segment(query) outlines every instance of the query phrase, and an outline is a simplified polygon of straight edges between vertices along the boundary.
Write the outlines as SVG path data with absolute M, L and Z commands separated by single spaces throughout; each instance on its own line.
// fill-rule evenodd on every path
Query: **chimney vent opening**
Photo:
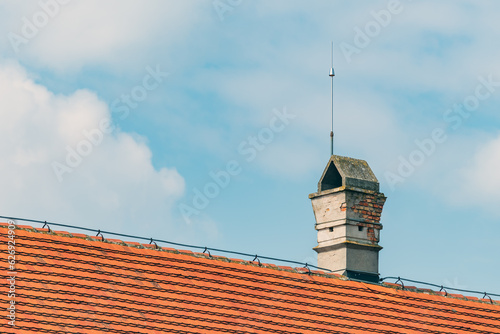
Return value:
M 338 170 L 333 162 L 332 160 L 322 180 L 321 181 L 321 191 L 337 188 L 342 186 L 342 178 Z

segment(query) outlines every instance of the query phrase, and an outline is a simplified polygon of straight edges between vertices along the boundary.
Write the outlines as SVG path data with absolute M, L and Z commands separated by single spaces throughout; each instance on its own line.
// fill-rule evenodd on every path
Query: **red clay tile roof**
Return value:
M 455 296 L 445 296 L 429 290 L 410 291 L 391 284 L 380 285 L 349 281 L 342 277 L 315 272 L 309 276 L 306 271 L 267 265 L 259 266 L 249 262 L 218 257 L 210 258 L 203 254 L 161 249 L 150 249 L 150 245 L 97 239 L 63 232 L 46 233 L 26 226 L 24 230 L 18 226 L 15 238 L 17 273 L 15 284 L 16 294 L 16 330 L 9 325 L 5 310 L 0 325 L 0 333 L 302 333 L 500 333 L 500 303 Z M 6 223 L 0 229 L 3 283 L 6 275 L 7 239 Z M 4 282 L 0 301 L 4 311 L 9 302 Z

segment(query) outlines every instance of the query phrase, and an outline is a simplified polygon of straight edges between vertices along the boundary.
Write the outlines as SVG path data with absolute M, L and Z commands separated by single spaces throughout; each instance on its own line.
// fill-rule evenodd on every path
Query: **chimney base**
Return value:
M 380 281 L 380 276 L 377 272 L 377 274 L 357 271 L 347 270 L 343 275 L 355 280 L 368 282 L 373 283 L 379 283 Z
M 326 246 L 318 246 L 313 248 L 318 254 L 318 267 L 331 270 L 335 273 L 344 275 L 351 278 L 373 282 L 378 282 L 379 272 L 378 274 L 379 251 L 383 248 L 376 244 L 366 244 L 350 241 L 345 241 L 340 243 Z

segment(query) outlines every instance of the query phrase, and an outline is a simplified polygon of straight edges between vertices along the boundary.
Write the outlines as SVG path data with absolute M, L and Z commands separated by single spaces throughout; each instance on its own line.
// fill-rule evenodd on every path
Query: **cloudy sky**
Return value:
M 500 177 L 500 82 L 499 3 L 491 1 L 285 1 L 213 0 L 199 1 L 66 0 L 4 1 L 0 1 L 0 146 L 0 214 L 69 224 L 315 263 L 316 234 L 309 196 L 315 189 L 329 156 L 330 98 L 330 42 L 334 41 L 335 85 L 335 153 L 365 160 L 371 165 L 388 199 L 382 217 L 381 276 L 398 276 L 457 287 L 499 293 Z

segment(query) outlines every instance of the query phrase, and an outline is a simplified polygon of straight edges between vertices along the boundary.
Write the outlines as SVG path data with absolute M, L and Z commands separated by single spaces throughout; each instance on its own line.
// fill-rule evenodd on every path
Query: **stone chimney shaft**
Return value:
M 379 183 L 366 161 L 333 155 L 329 161 L 318 184 L 318 192 L 308 195 L 311 200 L 316 220 L 315 228 L 318 232 L 318 244 L 314 249 L 318 254 L 318 266 L 357 279 L 378 282 L 379 275 L 378 268 L 378 253 L 383 248 L 379 245 L 381 225 L 380 221 L 382 211 L 386 198 L 379 190 Z

